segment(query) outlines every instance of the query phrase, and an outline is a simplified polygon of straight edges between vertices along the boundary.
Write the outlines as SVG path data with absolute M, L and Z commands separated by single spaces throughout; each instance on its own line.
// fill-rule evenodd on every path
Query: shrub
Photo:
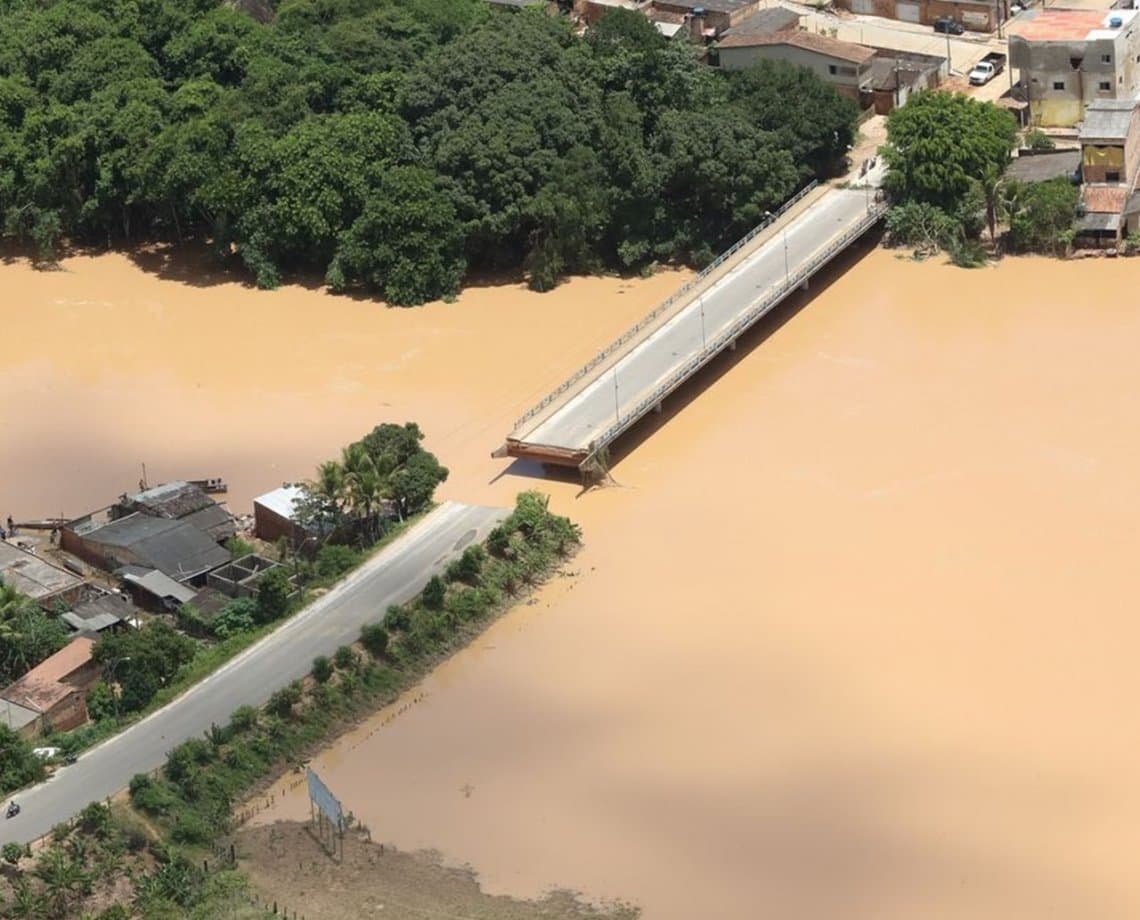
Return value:
M 126 908 L 118 904 L 114 904 L 109 907 L 99 914 L 97 920 L 130 920 L 130 915 Z
M 257 621 L 262 624 L 272 622 L 284 616 L 288 609 L 290 586 L 287 573 L 283 567 L 278 566 L 269 570 L 262 575 L 258 583 L 256 606 Z
M 255 548 L 252 544 L 238 536 L 235 535 L 225 542 L 225 548 L 235 559 L 250 555 L 256 552 Z
M 294 705 L 301 700 L 302 688 L 298 682 L 294 682 L 289 685 L 275 692 L 270 698 L 267 708 L 270 712 L 282 718 L 289 718 L 292 714 Z
M 453 582 L 458 581 L 473 584 L 478 583 L 487 554 L 483 547 L 479 544 L 473 544 L 465 549 L 460 557 L 451 563 L 447 568 L 446 575 L 447 580 Z
M 439 610 L 443 608 L 444 601 L 446 593 L 446 586 L 442 579 L 437 575 L 431 577 L 425 586 L 421 595 L 422 601 L 425 607 L 431 610 Z
M 501 525 L 493 529 L 488 536 L 486 543 L 488 551 L 493 555 L 502 558 L 506 557 L 509 553 L 510 549 L 510 531 Z
M 196 811 L 191 810 L 179 811 L 170 835 L 176 842 L 191 845 L 200 845 L 210 843 L 214 836 L 214 830 L 206 819 Z
M 338 544 L 327 544 L 318 551 L 316 559 L 316 570 L 319 577 L 328 579 L 337 577 L 358 565 L 361 559 L 361 554 L 349 546 Z
M 219 639 L 226 639 L 232 636 L 253 629 L 258 619 L 258 606 L 256 601 L 251 598 L 238 598 L 228 604 L 219 612 L 210 625 L 211 632 Z
M 408 629 L 410 624 L 410 612 L 406 606 L 402 605 L 390 605 L 387 609 L 383 622 L 384 626 L 393 631 L 404 631 Z
M 77 820 L 77 826 L 81 833 L 97 836 L 102 838 L 107 836 L 111 826 L 111 814 L 108 806 L 100 802 L 90 802 L 80 813 Z
M 1024 141 L 1025 145 L 1030 149 L 1034 151 L 1047 151 L 1055 149 L 1055 143 L 1052 138 L 1039 129 L 1034 129 L 1027 134 Z
M 258 718 L 258 711 L 255 707 L 246 705 L 240 707 L 233 712 L 230 719 L 230 724 L 236 733 L 243 733 L 247 732 L 256 726 Z
M 383 624 L 375 623 L 364 626 L 361 631 L 361 641 L 365 649 L 375 658 L 382 658 L 387 650 L 389 639 L 389 635 Z
M 489 605 L 481 589 L 467 587 L 449 597 L 447 603 L 447 609 L 456 616 L 459 620 L 472 621 L 481 617 L 489 610 Z
M 358 654 L 349 646 L 343 645 L 337 649 L 334 656 L 334 660 L 336 667 L 342 670 L 354 670 L 358 663 Z
M 318 683 L 323 684 L 327 682 L 331 677 L 333 673 L 333 666 L 328 657 L 324 656 L 319 656 L 313 660 L 312 675 Z
M 89 691 L 86 698 L 86 705 L 89 716 L 93 721 L 99 721 L 103 719 L 115 716 L 117 703 L 112 690 L 104 681 L 98 681 Z
M 14 866 L 18 864 L 19 860 L 23 857 L 25 852 L 24 848 L 21 844 L 14 842 L 9 842 L 4 844 L 0 854 L 4 861 Z
M 148 774 L 138 773 L 132 776 L 129 783 L 129 792 L 132 800 L 139 794 L 150 788 L 154 784 L 152 779 Z

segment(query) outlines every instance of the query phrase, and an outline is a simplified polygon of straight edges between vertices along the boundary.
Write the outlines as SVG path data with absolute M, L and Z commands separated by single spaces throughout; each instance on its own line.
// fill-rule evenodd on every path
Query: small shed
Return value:
M 138 623 L 139 612 L 126 593 L 117 594 L 101 594 L 77 605 L 70 611 L 63 613 L 59 618 L 75 631 L 86 634 L 95 634 L 105 631 L 115 631 Z
M 286 483 L 281 487 L 254 499 L 254 533 L 257 538 L 270 542 L 274 542 L 284 536 L 295 544 L 303 542 L 307 535 L 296 519 L 297 506 L 305 491 L 301 485 Z
M 116 574 L 122 579 L 124 588 L 130 593 L 135 603 L 144 609 L 160 613 L 173 611 L 193 598 L 196 593 L 194 589 L 169 577 L 161 571 L 138 566 L 126 566 L 116 570 Z

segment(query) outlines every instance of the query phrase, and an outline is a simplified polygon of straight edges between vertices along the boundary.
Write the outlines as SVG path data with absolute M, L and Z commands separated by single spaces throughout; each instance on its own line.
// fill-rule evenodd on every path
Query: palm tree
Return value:
M 1007 183 L 1004 173 L 991 165 L 986 171 L 981 180 L 981 188 L 985 205 L 985 217 L 992 245 L 996 245 L 996 231 L 997 223 L 1007 215 L 1005 191 Z
M 362 535 L 371 542 L 375 527 L 377 511 L 384 496 L 387 478 L 382 475 L 367 448 L 360 441 L 350 445 L 343 450 L 341 465 L 344 471 L 344 483 L 347 502 L 362 531 Z

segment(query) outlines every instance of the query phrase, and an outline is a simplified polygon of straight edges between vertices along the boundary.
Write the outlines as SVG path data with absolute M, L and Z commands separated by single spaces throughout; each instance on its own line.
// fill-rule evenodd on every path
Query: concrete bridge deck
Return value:
M 741 255 L 715 266 L 685 288 L 635 327 L 524 416 L 496 454 L 531 458 L 562 466 L 582 467 L 721 351 L 735 346 L 736 338 L 880 220 L 887 208 L 876 192 L 882 174 L 873 170 L 854 188 L 828 188 L 808 198 L 738 244 Z

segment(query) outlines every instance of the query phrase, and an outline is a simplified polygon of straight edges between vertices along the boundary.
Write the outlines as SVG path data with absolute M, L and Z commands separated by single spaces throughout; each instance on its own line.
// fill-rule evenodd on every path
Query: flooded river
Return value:
M 380 841 L 438 849 L 451 861 L 473 865 L 487 890 L 530 896 L 554 884 L 642 905 L 647 920 L 786 918 L 1134 918 L 1140 914 L 1134 855 L 1140 842 L 1140 743 L 1131 702 L 1140 685 L 1130 584 L 1140 546 L 1136 391 L 1140 391 L 1140 315 L 1127 296 L 1140 262 L 1019 260 L 976 272 L 909 263 L 875 250 L 754 341 L 615 467 L 619 487 L 579 496 L 573 483 L 540 482 L 585 528 L 587 544 L 572 568 L 436 672 L 400 718 L 376 717 L 316 760 L 325 780 Z M 56 501 L 73 511 L 133 484 L 143 459 L 152 477 L 226 475 L 242 498 L 294 476 L 377 420 L 420 419 L 452 473 L 447 496 L 498 503 L 535 481 L 486 456 L 526 401 L 680 281 L 680 275 L 639 282 L 581 280 L 543 298 L 504 287 L 470 291 L 459 304 L 391 312 L 294 288 L 273 294 L 160 281 L 113 257 L 74 262 L 68 275 L 35 275 L 18 266 L 1 267 L 8 346 L 0 406 L 6 429 L 0 479 L 12 508 L 41 515 Z M 307 816 L 307 800 L 292 794 L 263 819 Z

